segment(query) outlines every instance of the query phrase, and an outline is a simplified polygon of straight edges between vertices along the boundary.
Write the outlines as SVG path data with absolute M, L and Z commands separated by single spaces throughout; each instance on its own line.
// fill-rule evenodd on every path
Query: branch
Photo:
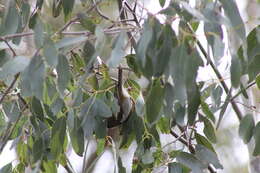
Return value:
M 5 43 L 11 51 L 13 53 L 13 57 L 17 56 L 16 55 L 16 52 L 14 50 L 8 42 L 7 40 L 2 37 L 0 37 L 0 40 L 4 41 Z
M 8 94 L 11 90 L 17 81 L 20 75 L 20 73 L 17 73 L 14 77 L 13 81 L 12 82 L 9 87 L 5 90 L 3 95 L 0 100 L 0 103 L 1 105 L 3 101 Z
M 189 145 L 189 144 L 185 139 L 181 137 L 176 133 L 172 130 L 170 132 L 172 136 L 174 136 L 177 140 L 178 138 L 178 142 L 179 141 L 183 144 L 188 147 L 189 151 L 193 154 L 195 154 L 195 148 L 191 145 Z M 212 173 L 216 173 L 216 172 L 212 166 L 210 164 L 208 167 L 209 172 Z
M 228 86 L 227 85 L 223 79 L 222 75 L 221 74 L 215 66 L 213 62 L 210 57 L 206 51 L 203 47 L 200 41 L 197 38 L 197 44 L 202 53 L 210 65 L 220 82 L 226 94 L 230 93 L 229 92 Z M 243 117 L 241 112 L 236 103 L 233 100 L 229 101 L 231 102 L 232 107 L 236 114 L 238 119 L 239 119 L 239 122 L 242 118 Z M 193 33 L 194 33 L 191 27 L 189 25 L 188 29 Z M 232 96 L 231 97 L 232 99 Z

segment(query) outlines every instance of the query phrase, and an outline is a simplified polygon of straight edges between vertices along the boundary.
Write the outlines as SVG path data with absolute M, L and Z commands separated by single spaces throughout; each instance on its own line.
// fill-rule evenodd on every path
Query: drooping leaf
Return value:
M 83 42 L 87 40 L 87 37 L 81 36 L 77 37 L 65 37 L 60 40 L 59 41 L 55 43 L 56 48 L 59 49 L 65 47 L 72 46 L 79 43 Z
M 186 173 L 190 172 L 190 169 L 179 163 L 175 162 L 168 164 L 168 167 L 169 173 Z
M 146 62 L 146 52 L 151 41 L 153 36 L 153 30 L 151 24 L 152 26 L 152 19 L 148 18 L 145 22 L 143 28 L 144 31 L 139 40 L 137 44 L 136 53 L 137 60 L 139 64 L 143 67 L 145 66 Z
M 31 106 L 30 108 L 33 115 L 41 120 L 43 120 L 44 116 L 44 114 L 42 106 L 40 101 L 35 97 L 33 97 L 31 101 Z
M 205 135 L 212 143 L 216 143 L 217 141 L 217 140 L 214 127 L 210 121 L 211 120 L 209 120 L 205 117 L 201 116 L 200 118 L 202 119 L 204 123 L 204 127 L 203 131 Z
M 133 70 L 135 74 L 139 77 L 141 76 L 141 72 L 137 63 L 136 57 L 135 54 L 130 54 L 125 57 L 127 61 L 128 66 Z
M 45 27 L 43 22 L 42 21 L 38 16 L 36 19 L 36 21 L 33 29 L 35 34 L 34 35 L 34 41 L 37 48 L 41 48 L 43 46 L 44 42 L 44 27 Z
M 189 153 L 184 152 L 180 152 L 177 157 L 177 161 L 178 161 L 182 164 L 186 166 L 192 170 L 192 172 L 197 173 L 201 173 L 205 172 L 202 170 L 205 169 L 207 167 L 204 163 L 199 160 L 193 155 Z
M 80 156 L 83 156 L 84 148 L 84 133 L 82 127 L 80 126 L 80 122 L 79 118 L 75 116 L 74 119 L 74 124 L 73 128 L 70 132 L 70 137 L 73 149 L 74 149 L 75 153 L 76 153 Z
M 198 144 L 202 145 L 209 149 L 213 152 L 216 153 L 213 146 L 212 145 L 208 139 L 201 135 L 197 133 L 195 133 L 195 137 Z
M 202 145 L 196 145 L 195 151 L 196 149 L 196 154 L 195 154 L 197 158 L 205 163 L 209 166 L 210 164 L 215 165 L 213 166 L 217 169 L 223 169 L 223 166 L 221 165 L 216 153 L 214 152 L 213 152 L 207 148 Z
M 23 71 L 29 64 L 30 60 L 28 57 L 22 56 L 15 56 L 17 57 L 13 57 L 15 58 L 8 61 L 1 67 L 0 72 L 0 79 L 2 80 L 7 78 L 8 77 L 13 76 L 18 73 Z
M 230 88 L 229 92 L 226 97 L 224 104 L 222 106 L 221 110 L 219 114 L 219 118 L 217 123 L 217 127 L 215 128 L 219 128 L 221 122 L 223 118 L 225 113 L 228 106 L 231 95 L 231 90 Z
M 237 56 L 233 55 L 232 58 L 230 71 L 231 75 L 231 82 L 233 87 L 237 88 L 239 86 L 240 82 L 240 78 L 242 74 L 241 63 Z
M 254 135 L 255 143 L 255 147 L 253 152 L 253 156 L 256 156 L 260 154 L 260 122 L 258 122 L 255 127 L 254 130 Z
M 72 12 L 74 6 L 75 0 L 62 0 L 63 11 L 65 16 L 65 20 L 66 22 L 69 18 Z
M 71 77 L 69 66 L 68 60 L 67 60 L 66 56 L 62 55 L 64 54 L 59 54 L 58 59 L 58 64 L 56 69 L 57 69 L 58 78 L 57 80 L 58 84 L 58 88 L 61 94 L 62 96 L 65 89 L 66 89 Z
M 35 96 L 40 100 L 42 99 L 43 93 L 43 87 L 45 76 L 45 66 L 41 56 L 37 55 L 32 58 L 28 66 L 24 71 L 21 76 L 21 92 L 23 95 L 24 96 L 30 96 L 34 95 Z
M 57 119 L 54 124 L 52 128 L 51 136 L 51 140 L 50 144 L 51 152 L 54 158 L 57 159 L 59 155 L 63 152 L 63 147 L 62 147 L 65 141 L 66 129 L 66 118 L 64 117 L 60 117 L 62 118 Z
M 46 38 L 46 39 L 44 43 L 43 50 L 43 54 L 48 64 L 52 67 L 56 67 L 56 66 L 58 63 L 58 52 L 53 41 L 49 38 Z
M 257 85 L 258 89 L 260 89 L 260 75 L 258 75 L 255 80 Z
M 247 115 L 243 117 L 244 118 L 240 121 L 239 130 L 239 134 L 245 144 L 248 143 L 253 135 L 255 126 L 255 121 L 254 123 L 253 115 L 249 114 L 247 114 Z
M 4 103 L 2 106 L 6 116 L 8 117 L 8 121 L 13 122 L 15 122 L 19 116 L 20 115 L 20 111 L 18 106 L 16 102 L 7 102 L 8 103 Z
M 204 114 L 213 122 L 215 122 L 215 118 L 214 115 L 209 108 L 208 104 L 206 102 L 202 101 L 201 102 L 201 107 Z
M 5 35 L 12 34 L 16 33 L 21 17 L 20 19 L 19 13 L 16 7 L 16 4 L 14 0 L 10 0 L 12 1 L 8 1 L 8 4 L 4 7 L 6 7 L 6 13 L 4 18 L 2 22 L 1 28 L 0 29 L 1 33 L 0 35 Z
M 12 171 L 12 163 L 10 163 L 4 166 L 0 169 L 0 173 L 11 173 Z
M 161 110 L 164 93 L 164 89 L 161 85 L 160 80 L 154 80 L 151 86 L 151 90 L 147 98 L 146 103 L 146 115 L 147 121 L 151 124 L 155 122 L 155 121 L 159 119 L 159 114 Z
M 88 65 L 92 58 L 95 52 L 95 48 L 93 44 L 89 41 L 87 40 L 84 45 L 82 55 L 84 59 L 85 65 Z
M 113 68 L 119 65 L 119 64 L 122 60 L 125 54 L 126 45 L 127 43 L 127 39 L 126 41 L 127 36 L 125 32 L 122 32 L 117 38 L 114 43 L 114 45 L 113 50 L 112 50 L 110 59 L 108 61 L 108 66 L 112 68 Z

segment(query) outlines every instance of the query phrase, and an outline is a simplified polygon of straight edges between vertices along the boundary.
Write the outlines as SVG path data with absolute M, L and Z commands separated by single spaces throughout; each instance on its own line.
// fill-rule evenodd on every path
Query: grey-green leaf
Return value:
M 164 89 L 161 85 L 160 80 L 156 80 L 154 81 L 153 81 L 151 90 L 146 101 L 146 115 L 147 121 L 151 124 L 155 122 L 155 121 L 159 119 L 159 114 L 161 110 L 163 100 L 164 96 Z
M 215 152 L 213 152 L 207 148 L 201 145 L 196 145 L 196 149 L 195 147 L 196 153 L 196 157 L 200 160 L 207 164 L 209 166 L 210 164 L 215 165 L 213 166 L 217 169 L 223 169 L 223 166 L 221 165 L 219 160 Z
M 244 118 L 240 121 L 239 130 L 239 135 L 243 140 L 244 143 L 248 143 L 253 135 L 254 131 L 255 125 L 254 119 L 252 114 L 247 114 L 247 115 L 243 117 Z
M 81 36 L 77 37 L 66 37 L 62 39 L 56 43 L 55 44 L 56 48 L 59 49 L 65 47 L 70 46 L 83 42 L 87 40 L 87 37 Z
M 244 23 L 241 17 L 237 6 L 235 0 L 220 0 L 221 4 L 222 3 L 225 13 L 229 19 L 233 28 L 231 29 L 235 30 L 241 39 L 244 40 L 246 35 L 245 34 L 245 30 Z
M 122 32 L 118 37 L 115 42 L 114 45 L 115 43 L 115 45 L 111 53 L 111 56 L 109 60 L 108 61 L 108 65 L 113 68 L 119 65 L 119 64 L 123 58 L 125 54 L 126 45 L 127 43 L 127 39 L 126 41 L 127 36 L 125 32 Z
M 254 132 L 255 146 L 253 153 L 253 156 L 256 156 L 260 154 L 260 123 L 259 121 L 255 127 Z
M 0 67 L 0 79 L 2 80 L 8 77 L 13 76 L 18 73 L 21 72 L 29 65 L 30 59 L 26 57 L 22 56 L 16 56 L 16 57 L 6 62 L 2 67 L 1 69 Z
M 205 164 L 199 160 L 193 155 L 189 153 L 184 152 L 180 152 L 177 157 L 177 161 L 191 169 L 193 173 L 201 173 L 205 172 L 202 170 L 205 169 L 207 167 L 206 164 Z
M 242 74 L 242 67 L 240 61 L 237 56 L 233 55 L 232 58 L 230 70 L 231 76 L 231 82 L 233 87 L 237 88 L 239 86 L 240 82 L 240 78 Z
M 49 38 L 46 38 L 45 43 L 44 41 L 43 54 L 48 64 L 52 67 L 56 67 L 56 66 L 58 63 L 58 52 L 53 41 Z
M 67 58 L 62 54 L 61 53 L 58 57 L 58 64 L 56 70 L 57 68 L 58 80 L 57 78 L 59 92 L 60 92 L 62 96 L 63 94 L 63 93 L 67 86 L 70 80 L 71 76 L 70 72 L 69 65 Z

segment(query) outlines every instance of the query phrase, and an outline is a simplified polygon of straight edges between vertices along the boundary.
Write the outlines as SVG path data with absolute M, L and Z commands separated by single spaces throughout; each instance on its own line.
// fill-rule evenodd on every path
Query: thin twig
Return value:
M 20 75 L 20 73 L 17 73 L 14 77 L 14 78 L 9 87 L 4 91 L 3 95 L 0 100 L 0 104 L 2 104 L 2 103 L 5 98 L 10 92 L 13 87 L 17 81 Z
M 176 133 L 172 130 L 171 129 L 170 134 L 173 136 L 186 146 L 188 147 L 189 151 L 193 154 L 195 154 L 195 150 L 194 146 L 190 145 L 189 144 L 185 139 L 181 137 Z M 212 173 L 216 173 L 215 169 L 210 165 L 208 167 L 209 172 Z
M 14 57 L 16 56 L 16 52 L 14 50 L 8 42 L 7 40 L 2 37 L 0 37 L 0 41 L 1 39 L 4 43 L 5 41 L 5 43 L 11 51 L 12 52 Z

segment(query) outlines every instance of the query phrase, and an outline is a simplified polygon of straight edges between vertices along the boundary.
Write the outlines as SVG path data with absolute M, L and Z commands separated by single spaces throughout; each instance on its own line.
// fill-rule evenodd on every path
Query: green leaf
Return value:
M 173 162 L 174 163 L 169 163 L 168 166 L 169 173 L 189 173 L 190 171 L 190 169 L 179 163 Z
M 233 55 L 232 58 L 230 70 L 231 76 L 231 82 L 233 87 L 237 88 L 239 86 L 240 82 L 240 78 L 242 74 L 242 69 L 241 69 L 242 67 L 240 61 L 237 56 Z
M 59 49 L 65 47 L 72 46 L 79 43 L 83 42 L 87 40 L 87 37 L 83 36 L 78 36 L 80 37 L 65 37 L 60 40 L 56 43 L 55 44 L 56 48 Z
M 44 118 L 44 114 L 42 106 L 40 101 L 35 97 L 33 97 L 31 101 L 31 109 L 30 107 L 32 114 L 36 117 L 37 117 L 41 120 L 45 119 Z
M 202 170 L 205 169 L 207 166 L 204 164 L 193 155 L 189 153 L 184 152 L 180 152 L 177 157 L 177 161 L 191 169 L 193 173 L 201 173 L 205 172 Z
M 140 93 L 140 94 L 137 98 L 135 104 L 135 110 L 137 115 L 141 117 L 143 117 L 145 110 L 145 103 L 142 93 Z
M 3 109 L 5 113 L 5 114 L 8 118 L 8 121 L 11 122 L 15 122 L 19 116 L 20 114 L 20 110 L 17 103 L 13 101 L 14 102 L 11 102 L 3 103 Z
M 44 153 L 44 144 L 42 138 L 38 138 L 40 139 L 36 139 L 34 142 L 32 150 L 33 158 L 34 163 L 39 160 L 41 160 Z
M 211 164 L 217 169 L 223 169 L 223 166 L 221 165 L 216 153 L 214 152 L 213 152 L 207 148 L 202 145 L 196 145 L 195 151 L 196 149 L 196 154 L 195 154 L 196 156 L 199 160 L 204 162 L 205 165 L 205 163 L 209 166 Z
M 74 119 L 74 126 L 72 130 L 70 132 L 70 137 L 73 149 L 74 149 L 75 153 L 82 157 L 83 156 L 84 148 L 84 132 L 82 128 L 81 126 L 80 128 L 80 122 L 79 118 L 75 116 Z
M 65 16 L 65 20 L 66 22 L 69 18 L 72 12 L 74 6 L 75 0 L 62 0 L 63 11 Z
M 12 171 L 12 163 L 10 163 L 6 165 L 0 169 L 0 173 L 11 173 Z
M 137 44 L 136 53 L 137 60 L 139 64 L 143 67 L 145 66 L 146 62 L 146 52 L 151 41 L 153 36 L 153 30 L 151 24 L 152 26 L 152 19 L 148 18 L 145 22 L 143 28 L 143 32 L 140 39 L 139 40 Z
M 254 80 L 256 76 L 260 73 L 260 67 L 259 69 L 260 65 L 260 55 L 255 55 L 257 56 L 253 57 L 249 64 L 248 69 L 249 79 L 250 81 Z
M 228 106 L 231 95 L 231 88 L 227 96 L 226 97 L 224 104 L 222 106 L 221 110 L 219 114 L 219 118 L 217 123 L 217 127 L 215 128 L 218 128 L 219 127 L 222 120 L 224 116 L 224 112 L 225 113 Z
M 66 118 L 64 117 L 60 117 L 62 118 L 57 119 L 54 124 L 52 128 L 51 136 L 51 140 L 50 145 L 52 155 L 55 160 L 56 160 L 63 151 L 63 146 L 65 141 L 66 129 Z
M 141 72 L 137 63 L 135 54 L 130 54 L 125 57 L 127 61 L 127 65 L 133 70 L 137 77 L 140 77 L 141 76 Z
M 255 126 L 255 124 L 253 116 L 254 115 L 248 114 L 247 115 L 243 117 L 244 118 L 240 121 L 239 130 L 239 135 L 243 140 L 243 141 L 245 144 L 248 143 L 253 135 Z
M 201 100 L 201 107 L 204 114 L 213 122 L 215 122 L 215 118 L 214 115 L 209 108 L 208 104 L 205 102 Z
M 47 173 L 57 173 L 57 167 L 55 162 L 50 160 L 46 161 L 43 162 L 43 167 L 46 172 Z
M 35 96 L 40 100 L 42 100 L 43 92 L 43 87 L 45 76 L 45 66 L 41 56 L 37 55 L 39 56 L 34 56 L 31 60 L 29 65 L 24 71 L 21 76 L 21 91 L 23 96 L 30 96 L 34 95 Z
M 256 156 L 260 154 L 260 122 L 258 122 L 255 127 L 254 130 L 254 135 L 255 143 L 255 147 L 253 152 L 253 156 Z
M 69 66 L 68 60 L 67 59 L 65 55 L 61 54 L 59 54 L 58 59 L 58 64 L 56 70 L 57 68 L 58 80 L 57 78 L 59 92 L 60 92 L 63 97 L 64 91 L 66 89 L 71 77 Z
M 163 7 L 164 7 L 166 0 L 159 0 L 159 2 L 162 8 Z
M 8 4 L 6 4 L 5 8 L 6 14 L 3 20 L 0 31 L 1 31 L 0 35 L 5 35 L 12 34 L 16 33 L 21 17 L 20 19 L 19 13 L 16 7 L 16 4 L 14 0 L 10 0 L 9 2 L 8 0 Z
M 221 4 L 222 3 L 225 13 L 229 19 L 231 23 L 232 28 L 233 26 L 232 30 L 235 30 L 240 38 L 242 39 L 240 40 L 244 40 L 246 35 L 245 32 L 244 22 L 243 21 L 241 17 L 237 6 L 235 0 L 220 0 Z
M 62 7 L 62 1 L 54 0 L 53 0 L 52 9 L 52 13 L 53 17 L 58 17 L 60 14 Z
M 2 80 L 7 78 L 13 76 L 18 73 L 24 71 L 25 68 L 29 65 L 30 59 L 28 57 L 20 56 L 16 56 L 16 57 L 6 62 L 0 69 L 0 79 Z
M 85 64 L 88 65 L 92 58 L 95 53 L 95 48 L 93 44 L 88 40 L 87 40 L 84 45 L 83 50 L 82 56 L 83 56 Z
M 119 65 L 119 64 L 122 60 L 125 54 L 126 45 L 127 43 L 127 39 L 126 41 L 127 36 L 125 32 L 122 32 L 116 39 L 114 43 L 114 45 L 113 49 L 111 53 L 110 59 L 108 61 L 108 66 L 112 68 L 113 68 Z
M 43 54 L 48 64 L 52 67 L 56 67 L 56 66 L 58 63 L 58 51 L 55 46 L 54 42 L 49 38 L 46 38 L 45 43 L 44 41 Z
M 159 118 L 160 113 L 164 96 L 164 88 L 162 87 L 159 79 L 156 80 L 155 79 L 151 85 L 151 91 L 150 91 L 146 101 L 146 117 L 147 121 L 151 124 L 158 120 Z
M 260 75 L 258 75 L 255 80 L 257 85 L 258 89 L 260 89 Z
M 98 156 L 102 154 L 104 152 L 106 144 L 106 140 L 104 139 L 98 139 L 97 142 L 97 151 L 96 152 Z
M 197 143 L 206 147 L 211 150 L 211 151 L 216 153 L 213 146 L 212 145 L 208 140 L 208 139 L 201 135 L 197 133 L 195 133 L 195 136 Z
M 204 127 L 203 131 L 205 135 L 212 143 L 216 143 L 217 141 L 216 134 L 215 136 L 215 131 L 214 127 L 210 121 L 211 120 L 209 120 L 206 118 L 202 116 L 200 118 L 202 119 L 204 123 Z
M 41 48 L 43 46 L 44 42 L 44 24 L 39 17 L 37 17 L 36 22 L 36 24 L 34 26 L 34 38 L 35 44 L 37 48 Z

